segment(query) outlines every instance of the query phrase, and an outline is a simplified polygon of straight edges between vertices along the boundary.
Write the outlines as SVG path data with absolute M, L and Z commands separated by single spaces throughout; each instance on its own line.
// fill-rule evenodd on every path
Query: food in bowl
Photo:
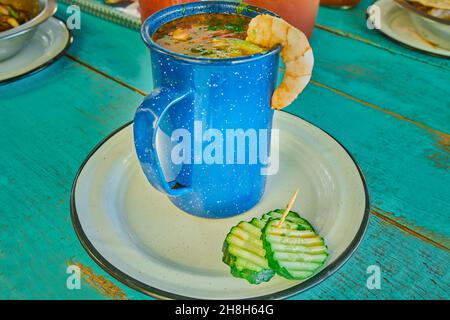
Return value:
M 215 13 L 213 14 L 199 14 L 183 17 L 169 22 L 160 27 L 153 35 L 153 40 L 163 47 L 173 52 L 196 57 L 215 58 L 230 58 L 264 52 L 263 48 L 245 40 L 250 18 L 242 15 L 234 14 L 229 14 Z
M 16 10 L 27 12 L 30 19 L 15 27 L 11 27 L 9 22 L 6 30 L 0 31 L 0 62 L 13 57 L 31 42 L 34 35 L 38 27 L 49 19 L 56 12 L 56 0 L 0 0 L 0 2 L 4 7 L 9 6 L 13 7 Z M 11 15 L 8 9 L 8 15 Z
M 409 3 L 417 9 L 431 16 L 448 21 L 450 22 L 450 0 L 408 0 Z
M 262 14 L 253 18 L 249 24 L 246 40 L 267 48 L 272 48 L 278 46 L 282 46 L 281 57 L 286 67 L 283 80 L 274 92 L 271 99 L 271 107 L 279 110 L 291 104 L 305 88 L 310 80 L 314 63 L 314 58 L 312 49 L 305 34 L 282 19 L 268 14 Z
M 38 0 L 0 0 L 0 32 L 8 30 L 19 26 L 25 23 L 35 17 L 38 13 L 39 9 L 39 5 Z

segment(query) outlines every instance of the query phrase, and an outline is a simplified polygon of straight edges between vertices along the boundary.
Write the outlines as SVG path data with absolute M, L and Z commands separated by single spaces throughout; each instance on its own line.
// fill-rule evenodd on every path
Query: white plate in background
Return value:
M 373 5 L 380 7 L 380 29 L 378 29 L 381 33 L 394 40 L 411 48 L 428 53 L 445 57 L 450 57 L 450 51 L 431 43 L 422 37 L 413 24 L 406 10 L 401 7 L 391 0 L 378 0 Z M 377 14 L 376 10 L 371 12 L 372 15 Z M 375 16 L 373 19 L 377 19 Z
M 52 17 L 37 28 L 36 32 L 28 45 L 21 50 L 18 54 L 10 58 L 0 62 L 0 83 L 12 81 L 16 79 L 41 70 L 48 66 L 59 58 L 68 48 L 72 41 L 72 37 L 64 22 Z

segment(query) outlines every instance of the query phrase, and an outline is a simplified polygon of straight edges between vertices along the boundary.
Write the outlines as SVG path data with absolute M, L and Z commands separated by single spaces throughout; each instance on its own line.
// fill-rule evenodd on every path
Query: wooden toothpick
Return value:
M 287 205 L 285 210 L 277 226 L 279 229 L 283 224 L 287 216 L 288 215 L 293 204 L 294 203 L 298 193 L 299 189 L 297 189 L 293 194 L 288 204 Z

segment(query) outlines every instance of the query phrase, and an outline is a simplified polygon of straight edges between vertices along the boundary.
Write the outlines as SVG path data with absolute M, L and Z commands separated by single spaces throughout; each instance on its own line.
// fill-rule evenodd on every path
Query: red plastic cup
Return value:
M 312 35 L 318 11 L 320 0 L 243 0 L 247 3 L 267 9 L 275 13 L 294 26 L 304 32 L 309 39 Z

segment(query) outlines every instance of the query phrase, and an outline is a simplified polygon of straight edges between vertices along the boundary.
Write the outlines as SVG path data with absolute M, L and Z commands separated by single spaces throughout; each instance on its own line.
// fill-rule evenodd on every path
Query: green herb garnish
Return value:
M 241 2 L 241 4 L 240 2 L 236 8 L 236 13 L 240 14 L 245 10 L 247 9 L 248 5 L 247 3 Z

